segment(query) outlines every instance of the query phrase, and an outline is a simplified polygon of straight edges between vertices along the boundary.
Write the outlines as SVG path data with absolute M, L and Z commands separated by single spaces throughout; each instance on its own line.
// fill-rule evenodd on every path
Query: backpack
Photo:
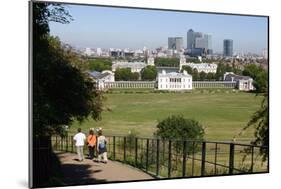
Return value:
M 99 143 L 99 149 L 104 149 L 105 147 L 105 140 L 101 140 Z

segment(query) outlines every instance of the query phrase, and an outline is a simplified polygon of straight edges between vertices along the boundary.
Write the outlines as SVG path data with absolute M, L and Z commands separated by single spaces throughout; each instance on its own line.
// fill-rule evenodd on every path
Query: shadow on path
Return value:
M 121 181 L 142 180 L 150 180 L 154 178 L 144 172 L 137 169 L 124 164 L 109 160 L 107 164 L 94 162 L 93 160 L 86 159 L 81 162 L 76 159 L 78 155 L 70 153 L 56 153 L 59 159 L 60 159 L 64 185 L 75 185 L 90 184 L 101 183 Z

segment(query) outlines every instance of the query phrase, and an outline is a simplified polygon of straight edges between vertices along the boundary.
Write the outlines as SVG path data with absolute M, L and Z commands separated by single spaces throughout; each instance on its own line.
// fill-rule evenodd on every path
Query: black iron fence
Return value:
M 268 147 L 228 142 L 176 140 L 165 140 L 154 138 L 146 138 L 123 136 L 107 136 L 107 150 L 109 159 L 126 163 L 143 170 L 159 178 L 195 177 L 200 176 L 226 175 L 254 173 L 267 173 L 269 170 L 269 163 L 267 159 L 265 162 L 260 154 L 260 149 L 266 149 L 268 152 Z M 54 136 L 56 137 L 52 137 L 52 145 L 54 150 L 59 151 L 74 152 L 76 151 L 72 137 L 72 136 L 65 137 L 63 138 Z M 85 153 L 87 147 L 85 144 Z

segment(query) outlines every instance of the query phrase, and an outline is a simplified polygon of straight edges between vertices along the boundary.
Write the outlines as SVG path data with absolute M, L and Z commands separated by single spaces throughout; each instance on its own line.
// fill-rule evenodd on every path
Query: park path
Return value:
M 142 180 L 153 179 L 153 177 L 147 174 L 140 170 L 119 162 L 109 160 L 107 164 L 94 162 L 93 160 L 85 159 L 84 161 L 80 162 L 76 160 L 77 155 L 72 153 L 62 153 L 56 152 L 57 155 L 61 163 L 62 172 L 63 176 L 63 181 L 65 185 L 89 184 L 121 181 Z

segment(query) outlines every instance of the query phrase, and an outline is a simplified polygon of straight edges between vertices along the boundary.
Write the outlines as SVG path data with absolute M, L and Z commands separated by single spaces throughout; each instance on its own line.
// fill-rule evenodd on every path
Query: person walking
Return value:
M 89 134 L 88 138 L 87 136 L 87 141 L 89 153 L 89 159 L 93 160 L 92 159 L 94 158 L 94 154 L 96 143 L 96 135 L 94 133 L 94 129 L 90 129 Z
M 73 140 L 75 141 L 75 145 L 77 149 L 78 159 L 79 161 L 83 161 L 84 159 L 83 149 L 86 138 L 86 135 L 85 134 L 81 132 L 81 128 L 78 128 L 78 133 L 74 136 Z
M 107 161 L 107 151 L 106 146 L 107 140 L 103 134 L 102 135 L 102 130 L 101 127 L 98 131 L 97 145 L 98 157 L 98 162 L 99 162 L 107 163 L 108 159 Z M 101 160 L 102 159 L 104 160 Z

